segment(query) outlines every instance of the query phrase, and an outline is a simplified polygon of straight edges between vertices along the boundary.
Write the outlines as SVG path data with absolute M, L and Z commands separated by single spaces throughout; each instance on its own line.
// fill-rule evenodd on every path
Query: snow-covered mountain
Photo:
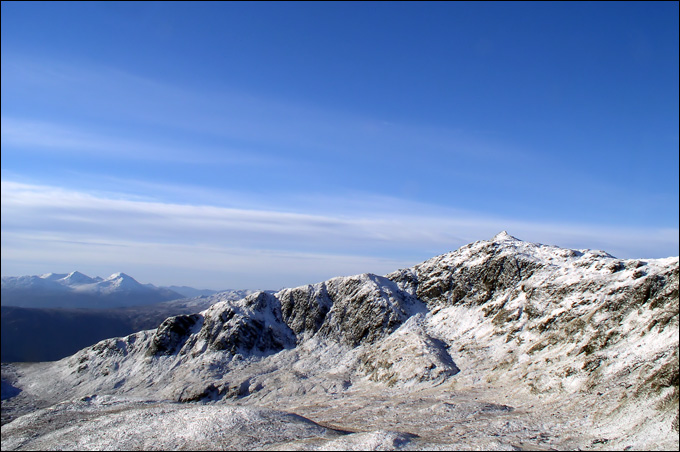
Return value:
M 222 291 L 203 289 L 196 289 L 192 287 L 186 286 L 179 286 L 174 285 L 165 287 L 170 290 L 174 291 L 182 295 L 187 298 L 191 298 L 196 297 L 212 295 Z M 243 296 L 248 295 L 244 294 Z
M 75 287 L 81 287 L 85 285 L 97 284 L 104 280 L 99 277 L 92 278 L 77 271 L 75 271 L 60 279 L 56 279 L 56 281 L 68 286 Z M 50 275 L 55 275 L 53 274 L 47 274 Z
M 154 431 L 132 427 L 140 420 L 163 426 L 163 447 L 194 448 L 200 441 L 242 444 L 243 435 L 250 439 L 247 448 L 355 450 L 402 449 L 456 450 L 605 449 L 678 449 L 678 258 L 620 260 L 602 251 L 566 249 L 521 241 L 504 232 L 489 240 L 476 242 L 416 265 L 384 276 L 369 274 L 344 277 L 272 293 L 259 292 L 238 300 L 224 300 L 201 312 L 168 318 L 156 329 L 104 341 L 55 363 L 3 366 L 4 392 L 22 392 L 3 402 L 3 419 L 34 410 L 26 406 L 51 406 L 2 426 L 3 448 L 150 448 Z M 277 418 L 277 426 L 252 424 L 246 419 Z M 175 428 L 162 421 L 181 416 L 184 420 Z M 200 404 L 168 404 L 167 400 Z M 284 413 L 298 414 L 295 422 Z
M 105 279 L 98 277 L 90 277 L 79 272 L 75 271 L 68 274 L 60 274 L 50 273 L 38 276 L 2 277 L 2 305 L 30 308 L 109 308 L 151 304 L 186 297 L 170 289 L 156 287 L 150 284 L 141 284 L 131 277 L 123 273 L 115 273 Z

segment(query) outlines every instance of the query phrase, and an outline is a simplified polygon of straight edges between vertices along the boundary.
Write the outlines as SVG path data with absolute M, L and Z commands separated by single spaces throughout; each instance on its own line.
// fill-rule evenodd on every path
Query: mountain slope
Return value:
M 503 232 L 489 241 L 480 241 L 384 277 L 368 274 L 341 278 L 273 293 L 255 293 L 241 300 L 220 302 L 199 313 L 167 319 L 159 328 L 101 342 L 53 364 L 6 368 L 12 384 L 24 391 L 10 400 L 9 410 L 37 396 L 47 404 L 93 394 L 123 394 L 157 400 L 200 401 L 221 404 L 243 404 L 287 410 L 342 429 L 371 432 L 372 438 L 388 438 L 376 432 L 399 431 L 419 435 L 404 442 L 410 448 L 472 448 L 503 449 L 525 447 L 673 449 L 678 446 L 678 258 L 647 260 L 620 260 L 602 251 L 574 250 L 524 242 Z M 397 449 L 401 440 L 384 445 Z

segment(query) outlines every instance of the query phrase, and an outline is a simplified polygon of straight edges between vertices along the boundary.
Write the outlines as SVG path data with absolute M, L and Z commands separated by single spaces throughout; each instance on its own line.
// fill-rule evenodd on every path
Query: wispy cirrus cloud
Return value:
M 494 133 L 464 130 L 455 126 L 438 127 L 429 125 L 400 124 L 353 113 L 335 111 L 316 105 L 260 97 L 226 87 L 179 85 L 130 73 L 116 68 L 101 67 L 85 64 L 22 56 L 3 55 L 3 83 L 18 91 L 37 91 L 34 100 L 42 97 L 51 110 L 59 105 L 73 118 L 78 118 L 83 122 L 105 121 L 144 133 L 184 134 L 204 140 L 227 140 L 256 149 L 283 149 L 290 153 L 308 156 L 310 152 L 328 152 L 343 155 L 350 149 L 370 149 L 373 155 L 394 156 L 413 149 L 445 151 L 449 154 L 471 158 L 490 157 L 506 159 L 504 151 L 487 139 Z M 513 158 L 517 159 L 521 153 L 515 148 Z
M 171 161 L 195 165 L 206 164 L 230 164 L 268 166 L 285 164 L 280 158 L 229 148 L 228 146 L 212 147 L 193 144 L 180 145 L 173 143 L 141 138 L 128 138 L 81 129 L 73 126 L 48 121 L 20 119 L 2 116 L 1 143 L 8 153 L 17 148 L 23 151 L 50 151 L 73 156 L 96 156 L 106 159 L 125 159 L 135 161 Z
M 146 201 L 131 199 L 124 195 L 94 194 L 59 188 L 4 181 L 2 185 L 2 249 L 3 273 L 22 266 L 32 259 L 43 262 L 69 262 L 81 269 L 85 266 L 102 267 L 106 262 L 111 271 L 134 268 L 145 274 L 152 268 L 165 268 L 195 281 L 209 275 L 224 282 L 223 287 L 278 287 L 301 284 L 340 275 L 367 272 L 384 273 L 416 263 L 434 255 L 449 251 L 471 241 L 487 239 L 504 228 L 525 240 L 578 248 L 590 247 L 604 249 L 620 257 L 663 257 L 678 252 L 678 230 L 635 229 L 531 223 L 469 214 L 458 216 L 442 208 L 438 213 L 434 206 L 414 206 L 405 201 L 400 209 L 394 209 L 401 202 L 395 198 L 387 208 L 384 200 L 374 200 L 374 208 L 369 207 L 370 202 L 367 198 L 353 206 L 348 201 L 340 213 L 325 212 L 321 202 L 314 211 L 290 212 L 271 209 L 251 209 Z M 654 256 L 634 254 L 641 249 L 655 249 L 659 254 Z
M 341 214 L 323 213 L 290 212 L 283 209 L 253 209 L 132 200 L 125 195 L 99 195 L 53 187 L 31 185 L 4 181 L 2 187 L 3 229 L 43 232 L 58 232 L 96 239 L 101 239 L 112 234 L 129 240 L 167 242 L 181 241 L 188 244 L 219 243 L 233 247 L 256 246 L 273 249 L 316 250 L 338 251 L 336 250 L 375 248 L 379 243 L 402 241 L 402 247 L 428 241 L 437 244 L 447 240 L 443 231 L 412 230 L 412 217 L 391 214 L 387 217 L 371 214 L 367 211 Z

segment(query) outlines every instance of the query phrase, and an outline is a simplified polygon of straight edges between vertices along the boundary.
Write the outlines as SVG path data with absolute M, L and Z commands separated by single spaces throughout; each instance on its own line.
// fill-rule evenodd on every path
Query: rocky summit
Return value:
M 2 449 L 128 449 L 443 450 L 678 449 L 678 258 L 620 260 L 603 251 L 567 249 L 522 241 L 504 232 L 489 240 L 476 242 L 408 268 L 385 275 L 362 274 L 220 302 L 199 313 L 168 318 L 156 329 L 102 341 L 57 362 L 3 364 L 3 406 Z

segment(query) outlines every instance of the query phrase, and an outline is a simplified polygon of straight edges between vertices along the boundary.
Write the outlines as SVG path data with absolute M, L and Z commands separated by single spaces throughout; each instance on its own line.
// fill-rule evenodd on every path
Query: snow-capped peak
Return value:
M 138 282 L 133 278 L 126 274 L 121 272 L 117 272 L 108 277 L 106 280 L 102 281 L 102 286 L 108 287 L 112 289 L 133 290 L 148 289 Z
M 491 240 L 494 241 L 518 241 L 520 240 L 515 237 L 510 235 L 507 231 L 503 230 L 494 236 Z
M 59 281 L 65 284 L 70 285 L 90 284 L 96 282 L 96 280 L 88 276 L 77 271 L 73 271 Z
M 52 281 L 62 279 L 68 276 L 67 274 L 49 273 L 44 274 L 39 276 L 41 279 L 50 280 Z

